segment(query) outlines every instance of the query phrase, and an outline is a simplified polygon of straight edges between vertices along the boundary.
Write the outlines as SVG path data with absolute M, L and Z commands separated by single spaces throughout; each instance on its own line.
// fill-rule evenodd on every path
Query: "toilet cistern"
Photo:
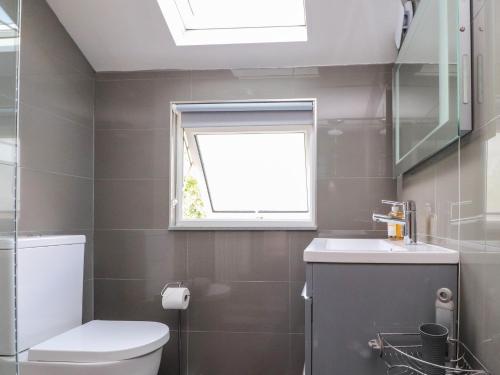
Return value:
M 416 216 L 416 206 L 414 201 L 410 200 L 401 202 L 382 200 L 381 203 L 391 205 L 401 206 L 403 211 L 403 218 L 401 219 L 396 218 L 386 215 L 381 214 L 373 213 L 372 217 L 373 221 L 378 222 L 383 222 L 391 224 L 400 224 L 404 225 L 404 243 L 408 245 L 409 244 L 417 244 Z

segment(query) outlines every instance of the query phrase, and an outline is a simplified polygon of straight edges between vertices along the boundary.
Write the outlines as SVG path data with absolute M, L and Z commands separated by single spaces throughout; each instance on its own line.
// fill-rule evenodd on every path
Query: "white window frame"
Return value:
M 157 0 L 158 4 L 176 45 L 181 46 L 206 45 L 231 44 L 294 42 L 306 42 L 308 38 L 307 31 L 307 23 L 305 18 L 303 25 L 276 27 L 248 27 L 221 29 L 187 29 L 180 13 L 174 0 Z M 305 15 L 308 9 L 304 9 Z
M 317 126 L 316 99 L 305 99 L 264 100 L 232 101 L 213 101 L 195 102 L 179 101 L 170 103 L 171 112 L 170 139 L 170 213 L 169 230 L 175 230 L 313 230 L 317 229 L 316 220 L 317 213 L 316 209 L 317 141 Z M 181 126 L 182 117 L 180 112 L 176 111 L 176 105 L 181 104 L 241 103 L 304 102 L 305 100 L 313 103 L 313 122 L 310 126 L 298 125 L 281 125 L 250 127 L 238 127 L 238 133 L 288 133 L 292 131 L 304 132 L 306 136 L 306 161 L 309 216 L 308 220 L 284 220 L 262 219 L 249 220 L 229 219 L 199 219 L 187 220 L 183 218 L 183 211 L 182 202 L 184 174 L 184 129 L 194 137 L 194 133 L 199 134 L 221 133 L 227 131 L 231 133 L 236 132 L 234 127 L 203 128 L 195 128 L 196 130 L 186 129 Z

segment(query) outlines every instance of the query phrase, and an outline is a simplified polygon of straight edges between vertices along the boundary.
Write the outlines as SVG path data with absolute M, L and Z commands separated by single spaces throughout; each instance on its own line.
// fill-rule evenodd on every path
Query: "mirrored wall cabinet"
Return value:
M 470 4 L 469 0 L 421 0 L 415 13 L 398 55 L 393 74 L 394 158 L 396 175 L 400 175 L 441 150 L 460 137 L 472 130 L 471 107 L 471 49 Z

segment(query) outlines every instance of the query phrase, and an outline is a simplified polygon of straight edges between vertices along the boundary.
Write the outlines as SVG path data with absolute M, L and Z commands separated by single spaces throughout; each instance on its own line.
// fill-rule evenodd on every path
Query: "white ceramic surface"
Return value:
M 19 237 L 17 243 L 17 249 L 38 247 L 55 246 L 67 245 L 76 244 L 85 244 L 86 240 L 85 235 L 61 235 L 57 236 L 33 236 Z
M 14 250 L 0 250 L 0 356 L 8 356 L 14 355 L 16 351 L 15 344 L 15 299 L 14 276 L 14 265 L 15 259 Z
M 157 375 L 159 368 L 163 349 L 159 349 L 151 353 L 140 357 L 122 361 L 114 361 L 99 363 L 79 363 L 57 362 L 27 361 L 27 352 L 22 353 L 19 358 L 19 364 L 20 374 L 25 375 L 124 375 L 128 374 L 139 375 Z
M 159 369 L 163 346 L 169 339 L 169 328 L 164 324 L 153 322 L 95 321 L 82 325 L 83 261 L 85 236 L 48 236 L 23 238 L 18 239 L 18 340 L 20 350 L 28 349 L 19 354 L 19 371 L 24 375 L 120 375 L 124 374 L 145 375 L 156 375 Z
M 381 263 L 386 264 L 390 263 L 403 264 L 457 264 L 459 260 L 459 255 L 457 251 L 437 246 L 420 243 L 413 245 L 406 245 L 401 241 L 392 241 L 380 239 L 341 239 L 315 238 L 304 251 L 304 262 L 311 262 L 342 263 Z
M 169 328 L 164 324 L 156 322 L 138 321 L 107 321 L 95 320 L 75 328 L 41 343 L 28 350 L 28 361 L 95 363 L 126 360 L 142 356 L 155 351 L 164 345 L 169 339 Z
M 47 236 L 45 237 L 22 237 L 17 240 L 17 311 L 18 333 L 18 350 L 23 351 L 48 339 L 82 324 L 82 313 L 84 250 L 85 236 Z

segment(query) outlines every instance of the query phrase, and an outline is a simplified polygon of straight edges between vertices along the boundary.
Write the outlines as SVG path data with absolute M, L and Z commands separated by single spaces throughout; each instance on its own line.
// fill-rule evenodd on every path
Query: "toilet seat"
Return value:
M 55 362 L 95 363 L 125 360 L 142 356 L 161 348 L 169 339 L 169 328 L 164 324 L 155 322 L 133 321 L 108 321 L 94 320 L 45 341 L 33 347 L 28 350 L 28 361 Z

